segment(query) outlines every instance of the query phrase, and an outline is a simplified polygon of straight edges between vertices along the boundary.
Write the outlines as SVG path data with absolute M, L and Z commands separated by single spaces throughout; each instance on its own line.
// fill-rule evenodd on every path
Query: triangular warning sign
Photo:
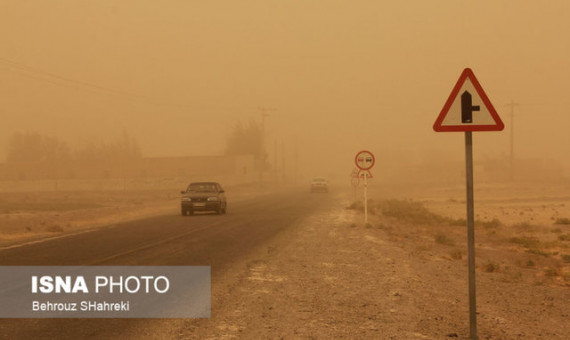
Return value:
M 373 176 L 370 170 L 360 170 L 358 174 L 358 177 L 362 178 L 367 177 L 369 179 L 373 178 Z
M 433 129 L 438 132 L 469 131 L 500 131 L 504 129 L 504 125 L 497 113 L 471 69 L 467 68 L 463 71 L 444 106 L 434 124 Z

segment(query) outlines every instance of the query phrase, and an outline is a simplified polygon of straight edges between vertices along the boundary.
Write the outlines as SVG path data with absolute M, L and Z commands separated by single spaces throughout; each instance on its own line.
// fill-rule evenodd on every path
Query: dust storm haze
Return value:
M 540 178 L 537 169 L 565 178 L 568 168 L 570 84 L 569 2 L 562 0 L 544 2 L 530 1 L 243 1 L 23 1 L 1 0 L 0 5 L 0 163 L 6 159 L 11 138 L 15 133 L 36 133 L 66 141 L 74 151 L 93 144 L 110 143 L 126 133 L 136 142 L 143 157 L 207 156 L 224 154 L 231 131 L 239 124 L 264 125 L 264 144 L 268 165 L 304 179 L 319 175 L 347 182 L 356 151 L 368 148 L 377 155 L 375 178 L 389 180 L 410 176 L 424 180 L 462 174 L 463 134 L 433 132 L 432 125 L 464 67 L 472 68 L 505 124 L 505 131 L 474 134 L 475 159 L 495 164 L 510 158 L 511 106 L 514 101 L 514 162 Z

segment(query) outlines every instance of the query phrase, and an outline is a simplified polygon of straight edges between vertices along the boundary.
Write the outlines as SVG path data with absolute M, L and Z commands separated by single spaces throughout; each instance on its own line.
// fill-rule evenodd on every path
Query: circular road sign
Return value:
M 371 169 L 374 165 L 375 161 L 374 155 L 371 152 L 367 151 L 361 151 L 359 152 L 358 152 L 355 158 L 355 162 L 357 167 L 362 170 L 367 170 Z

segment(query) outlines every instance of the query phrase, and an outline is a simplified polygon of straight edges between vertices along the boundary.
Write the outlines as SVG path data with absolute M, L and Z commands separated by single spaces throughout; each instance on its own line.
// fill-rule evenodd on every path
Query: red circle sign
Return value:
M 375 160 L 374 156 L 371 152 L 367 151 L 361 151 L 359 152 L 358 152 L 355 158 L 355 163 L 358 168 L 362 170 L 368 170 L 370 169 L 374 166 Z

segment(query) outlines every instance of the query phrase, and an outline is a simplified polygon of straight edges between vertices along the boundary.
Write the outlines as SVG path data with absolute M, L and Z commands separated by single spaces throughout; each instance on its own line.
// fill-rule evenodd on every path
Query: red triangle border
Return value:
M 504 124 L 497 113 L 473 72 L 470 68 L 465 68 L 459 78 L 449 97 L 436 120 L 433 126 L 434 131 L 439 132 L 454 132 L 477 131 L 502 131 L 504 128 Z M 469 78 L 477 92 L 496 124 L 494 125 L 451 125 L 442 126 L 443 121 L 449 112 L 450 107 L 451 107 L 464 83 L 467 78 Z

